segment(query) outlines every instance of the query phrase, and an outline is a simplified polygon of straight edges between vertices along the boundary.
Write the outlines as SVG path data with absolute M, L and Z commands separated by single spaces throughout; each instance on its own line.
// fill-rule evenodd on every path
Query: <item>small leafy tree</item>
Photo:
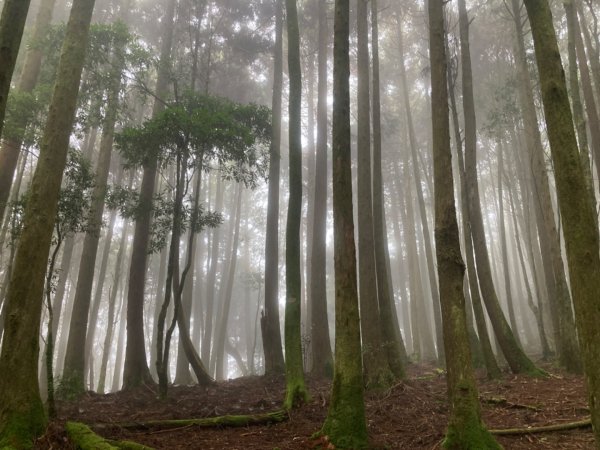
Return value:
M 53 319 L 52 294 L 54 293 L 56 276 L 55 266 L 60 249 L 66 238 L 71 234 L 86 231 L 88 216 L 94 183 L 94 175 L 89 163 L 79 151 L 71 150 L 68 155 L 63 184 L 60 195 L 52 240 L 53 249 L 48 264 L 46 276 L 44 294 L 48 311 L 48 320 L 46 338 L 46 349 L 45 353 L 47 374 L 48 404 L 48 410 L 50 417 L 55 417 L 53 363 L 54 339 L 52 331 L 53 327 Z M 19 200 L 12 205 L 12 227 L 13 243 L 18 237 L 21 227 L 22 214 L 27 203 L 28 193 L 26 192 Z
M 241 182 L 252 188 L 265 173 L 266 150 L 270 135 L 270 114 L 267 108 L 254 105 L 242 105 L 220 98 L 187 93 L 183 97 L 140 127 L 126 129 L 116 138 L 121 151 L 129 165 L 142 166 L 156 159 L 161 170 L 174 165 L 175 173 L 172 204 L 169 209 L 171 220 L 167 226 L 171 231 L 165 295 L 157 323 L 157 369 L 161 398 L 167 395 L 168 358 L 171 338 L 177 324 L 185 352 L 199 382 L 203 384 L 212 383 L 212 379 L 205 369 L 189 338 L 187 327 L 182 315 L 181 298 L 186 277 L 191 264 L 190 253 L 180 276 L 179 257 L 180 235 L 189 227 L 191 231 L 188 246 L 192 248 L 195 235 L 204 228 L 218 226 L 222 220 L 219 214 L 203 211 L 196 194 L 193 199 L 188 198 L 189 184 L 197 171 L 196 191 L 200 187 L 199 178 L 202 173 L 218 167 L 224 178 Z M 173 297 L 175 311 L 172 320 L 165 334 L 167 310 Z

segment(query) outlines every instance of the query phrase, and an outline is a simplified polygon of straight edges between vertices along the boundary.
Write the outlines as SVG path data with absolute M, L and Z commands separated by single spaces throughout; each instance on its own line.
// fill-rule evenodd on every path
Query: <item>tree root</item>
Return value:
M 574 429 L 590 427 L 592 419 L 588 418 L 583 420 L 566 423 L 535 427 L 500 429 L 490 429 L 489 432 L 495 435 L 507 435 L 528 434 L 549 432 L 556 431 L 562 431 Z
M 157 420 L 142 422 L 118 423 L 105 423 L 92 425 L 94 428 L 101 429 L 111 428 L 132 429 L 147 429 L 156 428 L 165 429 L 185 427 L 238 427 L 259 424 L 264 424 L 282 422 L 288 419 L 288 414 L 283 410 L 273 411 L 275 412 L 251 415 L 228 415 L 198 419 Z
M 154 450 L 150 447 L 128 441 L 116 441 L 105 439 L 92 431 L 87 425 L 77 422 L 67 422 L 65 428 L 70 439 L 80 450 Z

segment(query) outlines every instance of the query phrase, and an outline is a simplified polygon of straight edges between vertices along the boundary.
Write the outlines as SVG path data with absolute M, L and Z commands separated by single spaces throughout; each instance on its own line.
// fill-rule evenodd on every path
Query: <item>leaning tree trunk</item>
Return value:
M 152 214 L 152 207 L 157 169 L 157 163 L 155 159 L 149 162 L 144 168 L 139 201 L 142 206 L 141 212 L 136 221 L 133 242 L 130 268 L 127 307 L 127 335 L 123 381 L 123 389 L 133 388 L 152 380 L 147 364 L 143 326 L 145 278 Z M 154 102 L 152 116 L 156 117 L 164 108 L 163 100 L 167 94 L 170 72 L 170 65 L 174 26 L 174 17 L 177 0 L 169 0 L 163 23 L 162 43 L 156 89 L 158 99 Z
M 366 448 L 368 439 L 366 426 L 363 391 L 360 326 L 356 271 L 352 192 L 351 157 L 350 100 L 349 78 L 350 74 L 349 41 L 349 23 L 350 9 L 349 0 L 335 0 L 334 45 L 333 127 L 332 134 L 334 244 L 336 329 L 335 338 L 335 355 L 334 378 L 328 415 L 321 431 L 336 447 L 355 448 Z
M 581 165 L 561 60 L 553 25 L 551 12 L 547 0 L 525 0 L 525 5 L 529 16 L 534 42 L 537 64 L 540 78 L 543 103 L 552 157 L 554 164 L 559 203 L 561 212 L 573 299 L 590 401 L 590 411 L 596 442 L 600 442 L 600 327 L 600 310 L 598 306 L 598 294 L 600 290 L 600 262 L 598 229 L 595 222 L 595 209 L 589 198 Z
M 272 111 L 273 116 L 269 171 L 267 224 L 266 229 L 265 264 L 265 304 L 261 319 L 261 326 L 264 356 L 265 360 L 265 374 L 281 374 L 284 370 L 284 365 L 279 318 L 278 294 L 279 286 L 279 255 L 278 246 L 279 196 L 281 126 L 283 68 L 283 10 L 282 0 L 276 0 L 276 36 L 274 52 Z
M 472 230 L 474 250 L 481 291 L 497 340 L 508 363 L 513 373 L 520 373 L 524 372 L 534 375 L 542 373 L 525 354 L 518 345 L 500 306 L 493 282 L 488 252 L 486 246 L 484 227 L 478 190 L 476 149 L 477 145 L 476 124 L 469 42 L 469 24 L 464 0 L 459 0 L 460 37 L 462 70 L 463 105 L 465 117 L 465 165 L 466 185 L 469 204 L 469 211 Z
M 544 272 L 548 289 L 550 308 L 554 330 L 555 342 L 559 363 L 568 370 L 575 372 L 581 371 L 581 360 L 571 308 L 571 298 L 566 278 L 564 265 L 561 252 L 560 235 L 556 227 L 543 146 L 536 116 L 532 85 L 527 64 L 524 42 L 524 32 L 520 13 L 522 5 L 516 0 L 512 0 L 513 13 L 519 18 L 515 22 L 517 51 L 516 59 L 519 82 L 518 95 L 524 122 L 526 143 L 532 168 L 534 197 L 535 201 L 534 209 L 540 232 L 540 242 L 544 264 Z
M 37 376 L 40 322 L 42 308 L 44 279 L 51 242 L 63 172 L 65 166 L 69 141 L 74 119 L 78 89 L 86 51 L 94 0 L 74 0 L 67 28 L 48 117 L 40 148 L 40 156 L 33 178 L 23 224 L 23 228 L 15 259 L 14 270 L 8 292 L 6 322 L 0 361 L 0 446 L 30 447 L 34 438 L 43 432 L 46 420 L 40 396 Z
M 450 414 L 448 428 L 443 446 L 448 449 L 498 449 L 502 448 L 487 431 L 481 420 L 478 393 L 473 372 L 466 322 L 465 303 L 463 288 L 464 265 L 461 255 L 458 226 L 455 207 L 448 109 L 448 97 L 444 29 L 443 0 L 430 0 L 428 5 L 429 15 L 431 76 L 432 127 L 435 195 L 435 234 L 438 271 L 446 361 L 448 393 L 450 405 Z
M 308 396 L 304 381 L 301 339 L 301 279 L 300 248 L 300 227 L 302 208 L 302 154 L 301 131 L 301 95 L 302 91 L 300 57 L 300 40 L 296 0 L 286 0 L 288 44 L 289 90 L 289 198 L 286 231 L 286 299 L 285 322 L 285 342 L 286 356 L 285 361 L 287 386 L 284 407 L 290 409 L 299 403 L 307 400 Z

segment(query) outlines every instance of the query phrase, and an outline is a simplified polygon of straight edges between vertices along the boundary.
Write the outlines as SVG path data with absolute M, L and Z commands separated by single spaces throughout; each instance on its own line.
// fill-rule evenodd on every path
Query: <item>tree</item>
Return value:
M 327 135 L 328 131 L 327 112 L 327 75 L 328 29 L 327 18 L 328 6 L 326 0 L 318 0 L 319 29 L 318 50 L 318 91 L 317 114 L 317 134 L 315 168 L 314 210 L 311 271 L 310 296 L 311 302 L 312 372 L 320 375 L 333 376 L 333 356 L 331 350 L 327 309 L 326 274 L 326 243 L 327 209 Z
M 443 0 L 430 0 L 428 5 L 430 38 L 431 97 L 435 198 L 435 235 L 443 329 L 446 360 L 448 393 L 450 408 L 450 418 L 444 446 L 449 449 L 501 449 L 481 421 L 477 390 L 473 373 L 466 323 L 465 303 L 463 288 L 464 265 L 461 254 L 457 220 L 456 216 L 451 156 L 448 109 L 448 99 L 444 28 Z
M 220 215 L 204 211 L 196 195 L 191 205 L 185 198 L 193 171 L 208 171 L 212 161 L 217 161 L 222 169 L 222 175 L 251 185 L 255 184 L 262 171 L 261 146 L 268 142 L 270 130 L 268 119 L 268 110 L 264 107 L 239 105 L 222 99 L 190 93 L 138 128 L 125 130 L 119 137 L 119 145 L 128 162 L 135 165 L 146 165 L 148 160 L 154 160 L 162 170 L 174 164 L 175 172 L 173 202 L 166 206 L 168 216 L 159 220 L 171 234 L 164 297 L 157 324 L 157 369 L 161 398 L 167 395 L 170 341 L 176 325 L 188 360 L 200 384 L 213 383 L 193 347 L 182 309 L 182 293 L 191 264 L 191 254 L 189 250 L 185 265 L 180 272 L 179 240 L 187 227 L 190 231 L 188 249 L 194 245 L 194 236 L 204 228 L 217 226 L 221 220 Z M 174 303 L 173 318 L 165 333 L 167 311 L 172 298 Z
M 300 41 L 296 0 L 286 0 L 286 10 L 288 41 L 289 93 L 289 197 L 286 232 L 286 300 L 284 334 L 285 346 L 286 387 L 285 408 L 289 409 L 307 400 L 308 396 L 304 380 L 301 338 L 301 271 L 300 248 L 300 226 L 302 210 L 302 154 L 301 131 L 301 92 L 302 94 L 300 55 Z
M 349 78 L 350 74 L 349 41 L 349 23 L 350 9 L 349 0 L 335 0 L 334 42 L 334 69 L 332 150 L 333 164 L 334 259 L 335 271 L 335 301 L 336 321 L 334 377 L 328 414 L 321 431 L 336 447 L 357 449 L 367 447 L 367 432 L 364 405 L 360 326 L 358 303 L 352 198 L 350 110 Z
M 30 0 L 6 0 L 3 6 L 2 13 L 0 20 L 0 47 L 2 50 L 0 53 L 0 134 L 1 136 L 11 81 L 17 58 L 28 12 L 30 4 Z
M 368 0 L 357 0 L 357 56 L 358 78 L 357 101 L 357 164 L 358 248 L 359 289 L 361 332 L 363 347 L 363 364 L 365 385 L 369 388 L 385 388 L 393 382 L 393 377 L 382 341 L 375 260 L 372 191 L 370 102 L 368 32 Z
M 465 118 L 465 170 L 467 194 L 469 204 L 468 209 L 478 276 L 482 295 L 487 310 L 496 336 L 503 353 L 513 373 L 527 373 L 531 375 L 540 375 L 544 373 L 538 369 L 519 347 L 502 311 L 498 299 L 493 282 L 489 258 L 486 246 L 484 227 L 481 209 L 477 176 L 477 134 L 469 40 L 469 21 L 464 0 L 459 0 L 460 43 L 461 48 L 463 107 Z
M 600 263 L 598 230 L 595 220 L 595 209 L 588 194 L 575 134 L 564 74 L 549 5 L 546 0 L 525 0 L 534 42 L 536 60 L 541 84 L 542 98 L 554 168 L 563 226 L 573 301 L 590 401 L 590 410 L 597 446 L 600 441 L 600 349 L 600 330 L 597 326 L 600 320 L 600 311 L 598 307 L 598 293 L 600 289 Z
M 74 0 L 68 24 L 50 109 L 40 149 L 40 157 L 33 177 L 28 204 L 24 214 L 23 230 L 15 258 L 15 268 L 7 295 L 7 317 L 0 362 L 0 446 L 30 447 L 35 436 L 43 432 L 46 420 L 40 396 L 37 377 L 39 335 L 44 279 L 62 178 L 74 116 L 79 85 L 86 51 L 94 0 Z
M 136 387 L 144 383 L 152 381 L 148 367 L 144 342 L 143 315 L 145 279 L 148 248 L 150 235 L 152 201 L 154 193 L 157 168 L 156 161 L 148 160 L 144 166 L 143 175 L 140 191 L 141 214 L 136 218 L 129 277 L 127 305 L 127 339 L 123 380 L 123 389 Z M 168 88 L 174 25 L 173 21 L 177 0 L 168 0 L 166 13 L 163 19 L 163 24 L 161 50 L 156 86 L 156 98 L 153 106 L 152 117 L 157 116 L 164 108 L 164 102 Z
M 280 331 L 278 298 L 279 280 L 278 224 L 279 218 L 279 187 L 280 165 L 282 91 L 283 75 L 283 9 L 282 0 L 276 0 L 275 6 L 276 34 L 274 52 L 272 109 L 272 135 L 270 151 L 267 222 L 265 252 L 265 304 L 261 319 L 261 326 L 265 364 L 265 374 L 278 374 L 284 372 L 284 363 Z

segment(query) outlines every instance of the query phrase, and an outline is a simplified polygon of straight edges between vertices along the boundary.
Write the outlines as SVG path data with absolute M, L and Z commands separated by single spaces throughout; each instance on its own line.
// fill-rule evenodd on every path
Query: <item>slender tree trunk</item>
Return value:
M 289 93 L 289 198 L 286 231 L 286 289 L 285 334 L 286 397 L 284 403 L 284 408 L 289 409 L 307 400 L 308 396 L 304 381 L 301 339 L 301 274 L 300 245 L 300 227 L 302 208 L 302 155 L 301 132 L 301 108 L 302 78 L 300 62 L 300 40 L 296 0 L 286 0 L 286 11 L 288 43 Z
M 216 366 L 216 376 L 217 380 L 224 380 L 227 375 L 225 353 L 225 343 L 228 339 L 227 328 L 229 317 L 234 282 L 236 270 L 239 241 L 242 200 L 243 193 L 241 185 L 239 183 L 236 188 L 235 201 L 235 218 L 231 218 L 234 224 L 233 231 L 233 239 L 228 268 L 227 283 L 223 290 L 223 295 L 221 299 L 222 307 L 220 316 L 218 319 L 218 333 L 215 340 Z
M 327 205 L 327 135 L 328 131 L 327 114 L 327 75 L 328 27 L 327 18 L 328 6 L 326 0 L 318 0 L 319 6 L 318 92 L 316 162 L 315 166 L 314 215 L 312 249 L 310 296 L 312 304 L 311 308 L 312 348 L 312 373 L 331 377 L 333 373 L 333 357 L 331 348 L 327 310 L 326 261 Z
M 371 138 L 369 69 L 370 65 L 368 45 L 368 0 L 357 0 L 357 36 L 358 54 L 357 58 L 358 76 L 357 111 L 357 181 L 358 227 L 358 265 L 361 330 L 363 349 L 363 360 L 364 380 L 366 388 L 384 388 L 393 382 L 393 377 L 383 345 L 379 309 L 375 260 L 372 191 L 371 154 Z
M 115 323 L 115 317 L 116 301 L 119 290 L 121 275 L 121 269 L 127 244 L 127 235 L 129 231 L 128 223 L 126 223 L 123 229 L 114 268 L 113 282 L 109 292 L 109 297 L 107 319 L 107 328 L 104 341 L 97 392 L 103 395 L 105 388 L 107 367 L 108 363 L 108 358 L 111 352 L 111 348 L 113 336 L 113 332 Z
M 384 194 L 382 170 L 381 104 L 380 95 L 379 53 L 378 8 L 377 0 L 372 0 L 371 5 L 373 78 L 372 83 L 373 144 L 373 182 L 372 186 L 373 200 L 373 219 L 374 241 L 378 299 L 384 349 L 386 350 L 389 366 L 396 378 L 401 378 L 405 377 L 404 364 L 409 361 L 399 328 L 387 255 L 387 233 L 384 200 Z
M 502 449 L 486 429 L 481 419 L 478 394 L 472 366 L 466 322 L 465 303 L 463 289 L 464 265 L 461 255 L 459 233 L 455 207 L 448 109 L 448 98 L 444 27 L 443 0 L 430 0 L 428 5 L 430 42 L 432 122 L 435 198 L 435 236 L 444 336 L 450 416 L 444 447 L 448 449 Z
M 279 227 L 279 194 L 281 125 L 283 62 L 283 9 L 282 0 L 277 0 L 275 5 L 276 11 L 276 36 L 274 54 L 272 113 L 273 119 L 270 152 L 267 222 L 265 252 L 265 301 L 264 310 L 261 316 L 261 324 L 263 347 L 265 362 L 265 374 L 282 374 L 284 370 L 284 362 L 282 349 L 278 301 L 279 279 L 279 253 L 278 249 Z
M 600 321 L 600 311 L 598 307 L 598 294 L 600 290 L 600 262 L 598 229 L 595 222 L 595 211 L 588 195 L 583 171 L 581 165 L 561 60 L 549 6 L 545 0 L 524 0 L 529 17 L 534 43 L 537 63 L 541 85 L 542 97 L 555 173 L 559 202 L 564 229 L 565 242 L 578 331 L 580 339 L 584 366 L 590 400 L 590 412 L 596 441 L 600 443 L 600 330 L 597 325 Z
M 496 337 L 504 355 L 513 373 L 520 373 L 524 372 L 534 375 L 538 375 L 542 373 L 524 353 L 519 347 L 500 306 L 493 282 L 489 258 L 486 246 L 485 235 L 478 188 L 476 150 L 477 145 L 475 109 L 474 103 L 469 40 L 469 25 L 466 7 L 464 0 L 459 0 L 460 36 L 462 69 L 463 107 L 465 118 L 465 165 L 466 185 L 469 204 L 469 212 L 472 230 L 474 250 L 481 291 Z
M 328 437 L 335 447 L 350 448 L 366 448 L 368 439 L 366 425 L 363 395 L 363 381 L 361 355 L 361 344 L 353 216 L 351 160 L 350 97 L 349 81 L 350 73 L 349 40 L 350 27 L 349 23 L 350 9 L 349 0 L 335 0 L 334 47 L 333 128 L 332 132 L 334 245 L 336 326 L 334 378 L 328 414 L 321 432 Z
M 14 270 L 7 296 L 7 317 L 0 360 L 0 432 L 0 446 L 27 447 L 31 445 L 32 439 L 43 432 L 46 421 L 40 396 L 37 375 L 40 324 L 44 281 L 63 172 L 66 162 L 69 138 L 73 125 L 78 89 L 86 51 L 94 0 L 74 0 L 67 28 L 46 126 L 40 147 L 40 155 L 30 190 L 30 195 L 23 222 L 23 228 L 15 258 Z
M 144 383 L 152 381 L 148 367 L 144 342 L 143 317 L 145 278 L 152 212 L 152 198 L 154 194 L 157 165 L 157 161 L 151 161 L 144 168 L 139 200 L 142 207 L 142 213 L 137 217 L 132 247 L 127 308 L 127 340 L 123 381 L 123 388 L 127 389 L 136 387 Z M 156 94 L 160 100 L 155 100 L 152 115 L 155 118 L 164 108 L 162 101 L 167 94 L 174 26 L 174 17 L 177 0 L 168 0 L 166 13 L 163 19 L 162 43 L 156 89 Z

